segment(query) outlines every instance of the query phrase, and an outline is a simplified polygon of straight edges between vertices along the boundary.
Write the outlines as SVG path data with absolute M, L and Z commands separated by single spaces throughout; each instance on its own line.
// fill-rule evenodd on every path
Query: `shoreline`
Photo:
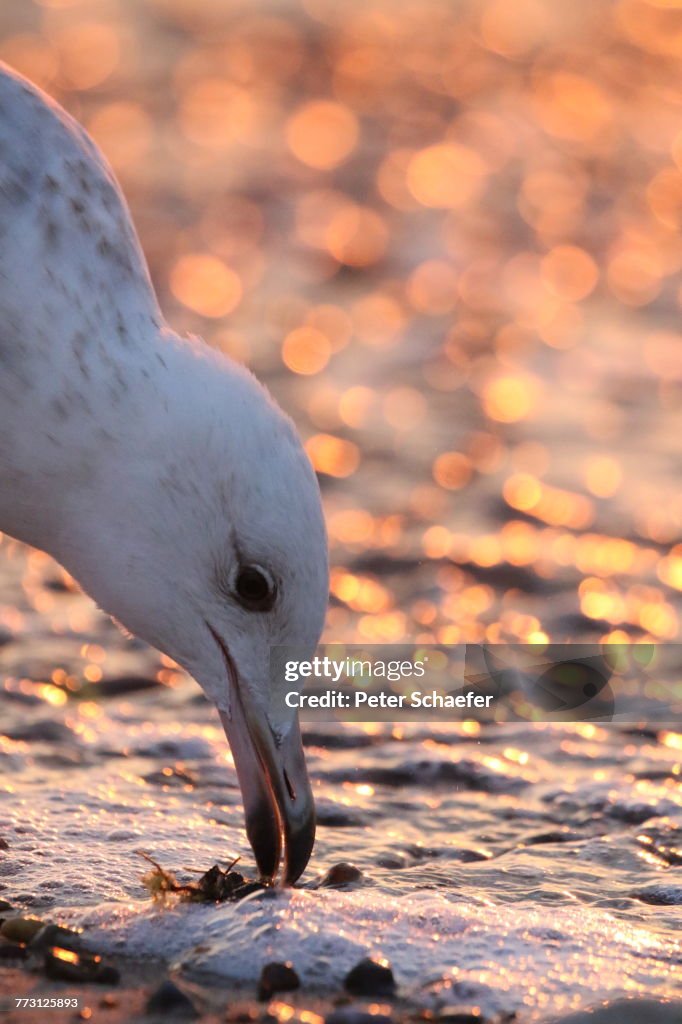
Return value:
M 121 975 L 118 984 L 73 983 L 49 979 L 37 963 L 0 966 L 0 1023 L 5 1024 L 71 1024 L 78 1021 L 107 1022 L 111 1024 L 152 1024 L 156 1021 L 192 1020 L 199 1024 L 374 1024 L 515 1024 L 637 1024 L 678 1024 L 682 1017 L 682 1001 L 641 998 L 620 998 L 559 1016 L 539 1017 L 519 1006 L 518 1011 L 495 1016 L 484 1016 L 474 1004 L 459 1003 L 434 1011 L 400 995 L 358 997 L 342 990 L 327 994 L 307 988 L 273 994 L 269 999 L 259 1000 L 252 984 L 242 987 L 188 977 L 171 970 L 163 961 L 112 955 L 105 962 Z M 79 999 L 78 1008 L 23 1008 L 2 1011 L 10 997 Z M 151 1008 L 156 998 L 157 1009 Z

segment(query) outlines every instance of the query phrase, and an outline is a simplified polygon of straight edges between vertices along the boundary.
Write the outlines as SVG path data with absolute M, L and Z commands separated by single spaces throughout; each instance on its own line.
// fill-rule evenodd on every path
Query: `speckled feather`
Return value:
M 182 663 L 221 707 L 228 707 L 224 665 L 206 651 L 206 620 L 232 634 L 235 657 L 263 661 L 257 648 L 275 642 L 314 644 L 322 627 L 327 593 L 326 540 L 317 482 L 292 424 L 249 372 L 196 340 L 180 339 L 164 322 L 126 204 L 110 169 L 84 130 L 54 102 L 8 68 L 0 65 L 0 530 L 50 552 L 65 565 L 100 605 L 129 629 Z M 283 590 L 275 615 L 245 619 L 228 593 L 236 564 L 246 559 L 267 565 Z M 251 672 L 262 680 L 265 670 L 261 663 Z
M 6 67 L 0 64 L 0 269 L 3 321 L 0 325 L 0 360 L 10 375 L 25 368 L 26 357 L 48 359 L 57 369 L 60 360 L 76 359 L 85 374 L 98 346 L 133 345 L 142 332 L 159 328 L 162 319 L 150 284 L 146 266 L 123 197 L 107 164 L 82 128 L 56 104 Z M 42 345 L 22 346 L 16 334 L 31 331 Z

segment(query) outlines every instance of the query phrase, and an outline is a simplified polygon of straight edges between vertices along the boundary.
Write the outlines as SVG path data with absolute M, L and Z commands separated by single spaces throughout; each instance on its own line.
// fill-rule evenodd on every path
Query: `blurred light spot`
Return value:
M 386 420 L 396 431 L 408 431 L 414 428 L 418 423 L 424 419 L 427 413 L 427 404 L 423 394 L 414 388 L 404 387 L 391 390 L 385 398 L 383 404 L 383 412 Z
M 187 307 L 204 316 L 211 318 L 222 317 L 233 311 L 240 302 L 242 295 L 242 286 L 238 275 L 217 257 L 206 254 L 188 254 L 179 258 L 172 269 L 170 279 L 170 286 L 174 296 Z
M 611 125 L 612 109 L 609 99 L 599 86 L 589 78 L 562 70 L 547 75 L 539 76 L 535 86 L 535 102 L 539 119 L 550 133 L 558 137 L 588 142 Z
M 500 538 L 494 534 L 487 534 L 473 539 L 470 546 L 469 557 L 473 563 L 482 567 L 491 567 L 499 563 L 502 556 L 502 552 Z
M 503 454 L 503 447 L 499 439 L 492 434 L 484 432 L 476 432 L 468 439 L 467 453 L 471 460 L 472 465 L 479 473 L 493 473 L 499 468 Z
M 329 340 L 321 331 L 309 326 L 302 326 L 291 331 L 284 340 L 282 350 L 282 357 L 285 364 L 293 372 L 304 375 L 313 375 L 322 370 L 328 363 L 331 353 L 331 346 Z
M 391 604 L 390 594 L 383 586 L 371 577 L 357 576 L 342 570 L 331 573 L 330 590 L 337 598 L 355 610 L 367 613 L 376 614 L 387 610 Z
M 577 529 L 585 528 L 593 521 L 594 511 L 591 501 L 582 495 L 544 484 L 527 474 L 515 474 L 506 481 L 503 487 L 503 497 L 511 507 L 536 517 L 554 526 L 564 525 Z
M 296 210 L 296 228 L 298 236 L 304 244 L 313 248 L 322 249 L 327 249 L 327 238 L 330 225 L 336 216 L 345 211 L 354 209 L 355 205 L 347 196 L 340 192 L 330 189 L 308 191 L 298 202 Z
M 345 544 L 363 544 L 369 542 L 373 533 L 374 521 L 371 515 L 363 509 L 349 509 L 332 514 L 329 519 L 329 531 L 331 537 Z
M 6 36 L 0 43 L 0 58 L 10 64 L 12 68 L 27 77 L 40 87 L 47 89 L 51 87 L 58 73 L 58 58 L 54 48 L 46 39 L 36 34 L 23 33 Z
M 525 375 L 513 375 L 497 377 L 487 382 L 484 388 L 482 397 L 484 410 L 492 419 L 505 423 L 512 423 L 527 418 L 535 407 L 539 393 L 539 385 L 535 378 Z
M 622 472 L 619 464 L 613 457 L 602 455 L 597 455 L 589 458 L 585 468 L 585 481 L 588 488 L 594 495 L 605 498 L 613 495 L 619 488 L 622 478 Z
M 318 434 L 311 437 L 306 443 L 305 447 L 316 471 L 330 476 L 343 478 L 349 476 L 357 469 L 360 459 L 360 452 L 357 446 L 350 442 L 329 434 Z
M 132 102 L 120 101 L 101 106 L 87 125 L 89 130 L 115 169 L 125 168 L 139 163 L 146 155 L 150 145 L 152 129 L 151 119 L 140 106 Z
M 414 154 L 413 150 L 399 149 L 388 153 L 381 163 L 377 172 L 377 187 L 380 194 L 385 201 L 396 209 L 406 211 L 418 208 L 418 203 L 408 186 L 407 178 L 409 164 Z
M 392 343 L 399 337 L 406 320 L 405 313 L 397 300 L 388 294 L 377 292 L 365 297 L 354 304 L 351 313 L 355 332 L 359 339 L 371 345 L 382 345 Z
M 301 106 L 286 124 L 286 136 L 289 147 L 296 157 L 302 162 L 313 168 L 326 170 L 336 167 L 348 157 L 356 145 L 358 134 L 358 122 L 352 111 L 344 105 L 330 101 L 314 100 Z
M 682 174 L 679 169 L 666 167 L 659 171 L 651 180 L 646 191 L 647 202 L 654 215 L 660 223 L 673 231 L 680 232 L 682 228 Z
M 465 455 L 455 451 L 441 453 L 436 459 L 433 465 L 433 477 L 440 486 L 449 490 L 455 490 L 463 487 L 470 481 L 472 474 L 471 460 Z
M 434 525 L 426 530 L 422 539 L 422 544 L 424 551 L 428 558 L 439 559 L 446 557 L 450 550 L 452 539 L 451 533 L 445 527 L 438 525 Z
M 329 340 L 333 352 L 338 351 L 344 347 L 350 339 L 352 331 L 352 325 L 349 315 L 338 306 L 327 304 L 313 307 L 306 316 L 306 322 L 323 333 Z
M 349 204 L 337 211 L 330 219 L 325 235 L 326 247 L 331 255 L 340 263 L 350 266 L 365 267 L 377 262 L 384 254 L 388 240 L 388 231 L 382 218 L 374 211 L 368 207 L 360 207 L 353 204 Z
M 407 280 L 406 291 L 408 299 L 414 308 L 429 315 L 440 315 L 450 312 L 457 304 L 457 288 L 458 276 L 451 265 L 441 260 L 427 260 L 416 268 Z
M 117 67 L 120 55 L 120 45 L 118 31 L 113 25 L 91 22 L 75 24 L 62 30 L 55 35 L 54 42 L 59 54 L 60 62 L 60 77 L 66 85 L 79 90 L 87 90 L 105 81 Z
M 339 401 L 339 414 L 344 423 L 352 427 L 359 428 L 366 424 L 371 407 L 375 400 L 375 393 L 368 387 L 361 385 L 357 385 L 344 392 Z
M 671 331 L 656 331 L 644 339 L 644 361 L 651 370 L 662 378 L 674 381 L 682 381 L 682 334 Z
M 677 545 L 668 556 L 662 559 L 657 568 L 657 574 L 660 580 L 666 584 L 678 590 L 682 591 L 682 545 Z
M 637 307 L 648 304 L 659 294 L 661 286 L 660 260 L 652 251 L 641 248 L 625 248 L 617 252 L 609 262 L 607 270 L 607 279 L 612 292 L 624 304 Z
M 545 6 L 535 0 L 514 0 L 513 5 L 506 0 L 495 0 L 487 4 L 481 18 L 480 28 L 482 40 L 487 48 L 508 58 L 517 58 L 526 54 L 541 42 L 547 26 L 547 12 Z
M 253 141 L 259 122 L 267 112 L 256 105 L 256 98 L 252 90 L 222 78 L 205 78 L 194 83 L 186 89 L 182 95 L 179 110 L 179 123 L 186 137 L 193 142 L 212 149 L 223 149 L 236 142 L 248 142 Z
M 587 175 L 577 167 L 570 173 L 561 173 L 557 170 L 544 170 L 532 171 L 524 177 L 518 201 L 519 210 L 524 219 L 543 237 L 548 236 L 553 237 L 563 235 L 571 230 L 575 224 L 581 221 L 588 182 Z
M 416 153 L 409 162 L 407 172 L 407 181 L 410 191 L 421 204 L 428 207 L 457 208 L 469 201 L 480 191 L 486 170 L 486 166 L 478 154 L 467 147 L 451 143 L 430 146 Z
M 592 257 L 582 249 L 571 245 L 560 245 L 551 250 L 541 263 L 542 277 L 553 292 L 561 298 L 573 302 L 583 299 L 593 291 L 598 279 L 598 269 Z

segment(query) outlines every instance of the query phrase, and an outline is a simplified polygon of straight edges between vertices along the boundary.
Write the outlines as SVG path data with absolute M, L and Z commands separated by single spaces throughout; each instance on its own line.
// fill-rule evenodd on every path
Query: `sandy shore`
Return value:
M 117 959 L 108 962 L 120 972 L 121 982 L 116 985 L 74 985 L 49 980 L 37 969 L 13 966 L 0 968 L 0 1006 L 4 1007 L 11 997 L 78 998 L 79 1009 L 11 1009 L 0 1016 L 2 1024 L 65 1024 L 83 1020 L 111 1024 L 149 1024 L 169 1020 L 191 1020 L 203 1024 L 323 1024 L 415 1024 L 432 1021 L 448 1024 L 522 1024 L 527 1018 L 523 1010 L 502 1019 L 483 1017 L 477 1007 L 460 1005 L 444 1008 L 437 1014 L 399 999 L 380 1003 L 360 1000 L 343 993 L 328 997 L 302 990 L 259 1001 L 251 991 L 173 979 L 163 964 Z M 682 1002 L 664 1002 L 642 999 L 616 1001 L 566 1016 L 548 1018 L 547 1024 L 678 1024 L 682 1019 Z M 150 1007 L 150 1000 L 169 982 L 182 994 L 156 1010 Z

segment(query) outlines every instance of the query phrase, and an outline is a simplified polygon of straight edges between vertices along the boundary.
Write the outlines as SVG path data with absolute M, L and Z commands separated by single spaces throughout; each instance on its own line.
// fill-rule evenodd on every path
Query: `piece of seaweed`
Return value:
M 171 895 L 177 895 L 181 900 L 189 902 L 215 902 L 238 901 L 253 892 L 264 890 L 266 886 L 262 883 L 245 877 L 233 869 L 239 858 L 235 858 L 224 871 L 216 864 L 202 874 L 197 881 L 186 883 L 179 883 L 174 873 L 164 868 L 145 851 L 135 851 L 153 866 L 141 879 L 154 900 L 164 903 Z

